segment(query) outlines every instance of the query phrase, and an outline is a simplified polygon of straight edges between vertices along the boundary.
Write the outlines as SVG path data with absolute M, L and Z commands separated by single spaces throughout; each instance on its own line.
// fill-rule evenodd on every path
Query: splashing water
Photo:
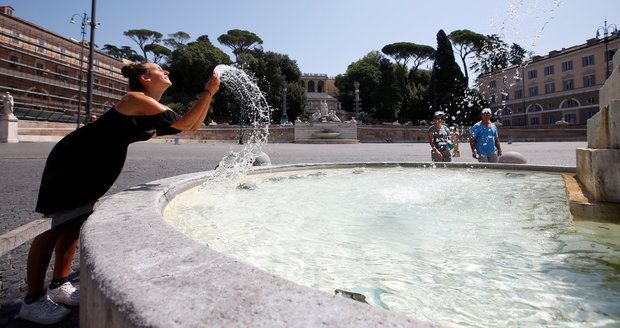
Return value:
M 238 152 L 231 151 L 221 160 L 213 175 L 208 180 L 203 183 L 202 187 L 218 182 L 228 182 L 232 184 L 247 173 L 252 166 L 255 159 L 262 151 L 262 147 L 267 143 L 269 132 L 269 114 L 270 108 L 263 94 L 253 79 L 241 70 L 231 66 L 225 65 L 218 65 L 214 71 L 219 75 L 220 80 L 235 97 L 238 101 L 241 107 L 241 113 L 250 119 L 252 129 L 248 141 L 243 149 Z
M 555 12 L 563 2 L 559 0 L 528 0 L 514 0 L 509 2 L 507 11 L 508 15 L 501 23 L 500 31 L 503 37 L 508 36 L 506 32 L 510 30 L 511 38 L 517 40 L 532 47 L 536 46 L 537 41 L 541 38 L 546 27 L 554 18 Z

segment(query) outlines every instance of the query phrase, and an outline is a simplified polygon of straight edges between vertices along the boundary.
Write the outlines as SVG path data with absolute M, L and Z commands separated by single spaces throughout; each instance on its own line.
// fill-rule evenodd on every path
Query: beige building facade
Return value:
M 81 112 L 80 121 L 84 121 L 87 89 L 88 43 L 64 37 L 32 23 L 16 17 L 12 6 L 0 7 L 0 93 L 10 92 L 14 99 L 14 114 L 20 119 L 65 122 L 77 122 L 79 108 Z M 121 74 L 122 61 L 99 52 L 95 51 L 93 58 L 93 92 L 91 113 L 99 116 L 114 105 L 128 89 L 127 81 Z
M 620 46 L 620 34 L 616 33 L 606 39 L 590 39 L 586 43 L 557 51 L 552 51 L 546 56 L 535 56 L 524 64 L 519 66 L 512 66 L 505 69 L 480 76 L 478 82 L 480 90 L 489 103 L 491 108 L 499 120 L 506 126 L 534 126 L 559 124 L 582 125 L 599 110 L 598 92 L 605 81 L 611 68 L 611 61 L 614 54 Z
M 321 108 L 321 103 L 326 102 L 329 110 L 333 110 L 340 116 L 342 115 L 340 109 L 340 104 L 336 98 L 338 94 L 338 90 L 335 86 L 333 78 L 329 78 L 326 74 L 315 74 L 303 73 L 300 79 L 300 86 L 306 90 L 307 101 L 306 110 L 309 116 L 310 116 Z

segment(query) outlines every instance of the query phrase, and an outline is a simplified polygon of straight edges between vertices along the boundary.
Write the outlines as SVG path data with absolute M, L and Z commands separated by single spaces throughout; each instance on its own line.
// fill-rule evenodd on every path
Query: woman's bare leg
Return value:
M 72 265 L 78 242 L 80 230 L 83 221 L 79 219 L 79 222 L 71 223 L 66 227 L 58 239 L 55 246 L 55 262 L 53 275 L 53 279 L 57 279 L 66 278 L 70 274 Z
M 27 263 L 27 277 L 28 295 L 34 295 L 42 293 L 45 291 L 44 285 L 45 277 L 52 253 L 62 231 L 49 230 L 34 238 L 29 251 Z

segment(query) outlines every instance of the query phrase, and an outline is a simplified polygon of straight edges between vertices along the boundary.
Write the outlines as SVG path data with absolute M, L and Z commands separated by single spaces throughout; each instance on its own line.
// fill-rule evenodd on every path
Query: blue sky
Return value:
M 596 34 L 596 30 L 607 17 L 608 22 L 620 25 L 620 1 L 612 0 L 581 1 L 577 0 L 520 0 L 438 1 L 396 0 L 373 1 L 363 0 L 315 0 L 311 1 L 277 0 L 176 0 L 172 1 L 154 0 L 98 0 L 96 19 L 103 24 L 96 32 L 96 44 L 100 46 L 109 43 L 117 46 L 130 45 L 137 49 L 133 42 L 122 34 L 125 30 L 143 28 L 155 30 L 165 34 L 184 31 L 194 38 L 206 34 L 217 45 L 230 54 L 227 48 L 217 43 L 217 37 L 230 29 L 245 29 L 253 32 L 263 38 L 263 49 L 287 54 L 297 62 L 303 73 L 323 73 L 333 76 L 345 72 L 348 65 L 373 50 L 379 50 L 386 44 L 405 41 L 436 46 L 436 33 L 441 28 L 447 33 L 457 29 L 466 29 L 485 34 L 501 34 L 508 43 L 516 42 L 537 54 L 543 54 L 582 43 Z M 14 6 L 17 16 L 67 37 L 80 38 L 80 25 L 68 23 L 72 14 L 90 13 L 90 0 L 0 0 L 0 4 Z

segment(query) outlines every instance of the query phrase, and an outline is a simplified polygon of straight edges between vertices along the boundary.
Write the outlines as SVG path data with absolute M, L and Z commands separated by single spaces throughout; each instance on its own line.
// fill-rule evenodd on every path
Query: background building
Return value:
M 335 86 L 333 78 L 329 78 L 326 74 L 315 74 L 303 73 L 299 82 L 302 88 L 305 88 L 307 99 L 306 111 L 309 116 L 321 108 L 321 103 L 325 101 L 327 104 L 329 110 L 334 110 L 339 117 L 343 119 L 344 111 L 341 111 L 339 102 L 336 98 L 338 94 L 338 90 Z
M 536 56 L 522 65 L 509 67 L 505 69 L 480 76 L 478 80 L 480 90 L 490 104 L 492 109 L 505 126 L 542 125 L 554 124 L 559 121 L 574 125 L 585 125 L 587 120 L 599 110 L 598 91 L 607 78 L 613 56 L 620 45 L 620 34 L 616 32 L 605 39 L 590 39 L 586 43 L 557 51 L 551 51 L 547 56 Z
M 19 119 L 70 122 L 77 122 L 78 106 L 81 110 L 81 121 L 84 121 L 88 59 L 88 43 L 66 38 L 15 16 L 13 7 L 3 5 L 0 9 L 0 93 L 10 92 L 14 99 L 14 113 Z M 91 113 L 99 116 L 116 103 L 127 90 L 128 85 L 120 70 L 124 63 L 119 60 L 99 52 L 95 52 L 93 58 L 93 93 Z

